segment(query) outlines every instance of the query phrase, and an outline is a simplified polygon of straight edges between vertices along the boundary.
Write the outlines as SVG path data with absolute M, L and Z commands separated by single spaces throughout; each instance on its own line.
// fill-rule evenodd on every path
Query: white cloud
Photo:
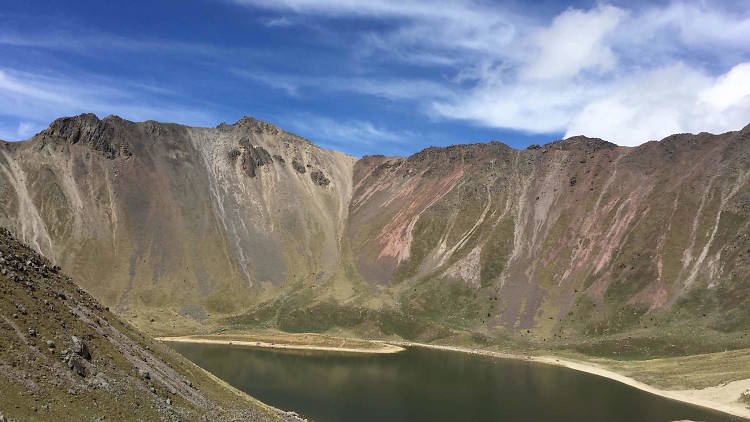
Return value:
M 743 128 L 750 120 L 750 63 L 743 63 L 736 66 L 724 75 L 714 77 L 680 64 L 656 70 L 621 81 L 605 96 L 589 103 L 573 118 L 566 131 L 566 137 L 581 134 L 593 134 L 621 145 L 636 145 L 651 140 L 658 140 L 674 133 L 707 131 L 716 133 Z
M 737 106 L 742 106 L 750 102 L 750 63 L 742 63 L 734 67 L 727 73 L 718 78 L 713 85 L 699 94 L 700 101 L 717 112 L 724 112 Z
M 73 24 L 33 34 L 0 30 L 0 46 L 72 52 L 80 55 L 117 54 L 171 54 L 194 64 L 201 60 L 295 97 L 348 93 L 411 104 L 432 118 L 465 120 L 483 126 L 537 133 L 586 134 L 629 145 L 659 138 L 674 132 L 734 130 L 750 121 L 750 42 L 750 8 L 730 10 L 715 3 L 698 0 L 616 7 L 603 2 L 586 9 L 572 8 L 544 15 L 542 6 L 521 10 L 481 0 L 222 0 L 275 12 L 257 21 L 268 27 L 307 25 L 314 19 L 372 19 L 377 25 L 348 26 L 344 37 L 336 32 L 338 25 L 308 25 L 328 31 L 326 41 L 351 53 L 340 61 L 341 69 L 311 69 L 298 73 L 279 73 L 272 67 L 287 57 L 269 50 L 124 36 L 81 29 Z M 220 119 L 204 107 L 180 105 L 188 100 L 160 87 L 124 80 L 114 80 L 86 75 L 45 74 L 0 67 L 0 116 L 13 116 L 14 123 L 2 128 L 2 135 L 20 136 L 60 115 L 91 111 L 103 114 L 116 113 L 135 120 L 152 119 L 211 125 Z M 366 121 L 346 119 L 341 122 L 307 114 L 288 124 L 291 129 L 301 128 L 343 143 L 347 136 L 364 143 L 406 141 L 409 133 L 389 131 Z M 254 62 L 265 71 L 247 71 Z M 283 71 L 293 72 L 296 66 L 288 66 Z
M 627 14 L 624 10 L 611 6 L 600 6 L 589 11 L 570 9 L 555 17 L 550 26 L 539 30 L 531 36 L 535 55 L 520 70 L 522 77 L 533 79 L 549 79 L 570 78 L 585 70 L 592 69 L 601 72 L 609 71 L 616 65 L 617 59 L 605 39 L 617 26 Z
M 674 1 L 665 7 L 648 7 L 638 18 L 639 26 L 632 28 L 637 37 L 653 40 L 655 35 L 662 37 L 674 32 L 682 43 L 696 47 L 713 49 L 719 47 L 738 47 L 747 52 L 748 46 L 746 40 L 750 39 L 750 19 L 748 15 L 749 9 L 745 5 L 743 14 L 722 9 L 721 5 L 715 2 L 696 1 L 692 2 L 682 1 Z
M 573 85 L 559 87 L 547 82 L 527 84 L 508 84 L 495 80 L 488 80 L 481 83 L 468 93 L 452 102 L 436 101 L 432 102 L 432 111 L 445 118 L 471 120 L 484 126 L 506 128 L 533 133 L 549 133 L 563 131 L 573 116 L 575 105 L 581 103 L 586 98 L 591 97 L 593 88 L 580 87 Z
M 369 1 L 343 0 L 230 0 L 234 3 L 294 14 L 323 16 L 331 18 L 366 17 L 386 20 L 396 24 L 396 29 L 385 34 L 370 32 L 362 39 L 380 53 L 392 54 L 405 60 L 421 59 L 437 63 L 455 61 L 448 50 L 474 51 L 483 54 L 499 53 L 499 47 L 516 36 L 516 27 L 526 23 L 525 17 L 501 9 L 496 5 L 490 7 L 483 2 L 470 0 L 434 0 L 373 0 Z
M 366 60 L 399 61 L 438 70 L 447 78 L 427 80 L 421 87 L 383 78 L 358 93 L 380 95 L 394 101 L 415 101 L 434 118 L 468 120 L 483 126 L 513 129 L 533 133 L 587 134 L 630 146 L 676 132 L 735 130 L 747 124 L 750 117 L 748 106 L 750 47 L 750 9 L 729 10 L 713 3 L 694 1 L 674 1 L 665 4 L 615 7 L 602 2 L 589 9 L 569 8 L 552 17 L 524 15 L 515 10 L 478 1 L 435 2 L 423 0 L 376 0 L 368 3 L 351 0 L 233 0 L 238 3 L 288 14 L 342 18 L 369 17 L 388 20 L 388 30 L 369 31 L 350 47 Z M 350 86 L 343 78 L 341 86 Z

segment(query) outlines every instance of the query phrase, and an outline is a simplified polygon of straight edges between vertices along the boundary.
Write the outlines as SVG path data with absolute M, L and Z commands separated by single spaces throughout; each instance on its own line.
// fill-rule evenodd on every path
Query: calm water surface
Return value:
M 687 419 L 695 421 L 736 421 L 740 419 L 644 393 L 634 388 L 603 378 L 562 368 L 519 361 L 494 359 L 455 352 L 410 348 L 401 353 L 385 355 L 360 355 L 313 352 L 292 352 L 214 345 L 171 343 L 172 347 L 202 367 L 238 388 L 267 403 L 286 410 L 292 410 L 320 422 L 349 421 L 543 421 L 662 422 Z

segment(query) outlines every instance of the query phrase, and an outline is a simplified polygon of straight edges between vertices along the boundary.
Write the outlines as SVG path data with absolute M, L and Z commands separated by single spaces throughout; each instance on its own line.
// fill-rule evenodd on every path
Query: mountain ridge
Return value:
M 317 146 L 274 125 L 249 117 L 211 129 L 83 115 L 56 121 L 29 141 L 4 145 L 0 157 L 0 221 L 45 254 L 70 266 L 92 293 L 147 329 L 177 332 L 195 330 L 206 322 L 316 331 L 329 330 L 430 340 L 463 331 L 497 339 L 509 335 L 520 341 L 582 343 L 612 337 L 621 352 L 625 333 L 652 334 L 648 321 L 658 315 L 664 325 L 678 331 L 708 324 L 724 344 L 750 321 L 741 310 L 742 296 L 750 283 L 741 276 L 750 264 L 743 250 L 747 241 L 750 126 L 723 134 L 677 134 L 636 147 L 621 147 L 600 139 L 578 136 L 517 150 L 499 142 L 430 147 L 406 157 L 364 156 L 359 159 Z M 719 308 L 728 306 L 728 318 L 722 318 Z M 91 250 L 76 246 L 88 242 Z

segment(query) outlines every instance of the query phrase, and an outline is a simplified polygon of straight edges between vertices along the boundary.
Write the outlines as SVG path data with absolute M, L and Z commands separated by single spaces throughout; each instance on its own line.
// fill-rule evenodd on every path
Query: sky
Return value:
M 33 136 L 58 117 L 94 111 L 99 117 L 115 114 L 134 121 L 155 120 L 210 127 L 223 122 L 232 123 L 246 115 L 269 121 L 320 145 L 358 156 L 366 154 L 408 155 L 426 147 L 497 140 L 518 148 L 581 134 L 630 146 L 682 132 L 722 132 L 739 129 L 750 123 L 750 4 L 746 1 L 518 1 L 498 2 L 475 0 L 276 0 L 22 1 L 0 0 L 0 139 L 19 140 Z

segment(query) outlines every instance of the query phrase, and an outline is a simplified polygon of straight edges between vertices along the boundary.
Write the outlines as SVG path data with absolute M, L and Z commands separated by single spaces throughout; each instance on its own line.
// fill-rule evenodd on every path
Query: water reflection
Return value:
M 386 355 L 362 355 L 252 349 L 230 346 L 186 344 L 171 344 L 174 348 L 198 364 L 238 388 L 274 406 L 295 411 L 319 421 L 552 421 L 661 422 L 684 419 L 712 421 L 731 421 L 739 419 L 654 396 L 613 381 L 563 368 L 449 352 L 411 348 L 402 353 Z

